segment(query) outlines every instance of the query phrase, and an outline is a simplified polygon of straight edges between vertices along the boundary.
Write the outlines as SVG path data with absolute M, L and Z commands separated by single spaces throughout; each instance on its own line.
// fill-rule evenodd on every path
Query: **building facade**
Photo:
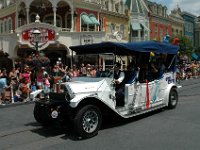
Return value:
M 39 51 L 43 51 L 51 60 L 52 64 L 56 62 L 57 58 L 61 58 L 64 63 L 69 63 L 69 58 L 72 53 L 68 46 L 96 43 L 108 40 L 119 42 L 120 41 L 128 41 L 128 25 L 127 27 L 128 18 L 126 14 L 126 10 L 124 5 L 123 0 L 83 0 L 8 0 L 0 0 L 0 49 L 9 54 L 11 59 L 14 60 L 19 57 L 24 58 L 37 48 Z M 34 35 L 35 29 L 39 29 L 40 35 L 37 40 Z
M 150 29 L 151 30 L 150 35 L 150 39 L 153 40 L 162 41 L 164 36 L 167 35 L 172 36 L 172 26 L 170 22 L 170 20 L 167 14 L 167 7 L 162 5 L 155 2 L 151 2 L 146 0 L 145 1 L 150 11 L 149 17 Z
M 149 40 L 150 29 L 149 28 L 149 10 L 146 4 L 143 0 L 129 0 L 128 2 L 127 0 L 127 5 L 129 8 L 129 34 L 129 40 L 130 42 L 135 41 L 144 41 Z
M 185 36 L 191 41 L 192 45 L 193 46 L 194 46 L 195 36 L 194 31 L 195 33 L 195 26 L 196 16 L 188 12 L 182 11 L 181 16 L 183 17 L 184 21 L 184 36 Z
M 198 19 L 197 20 L 195 26 L 195 42 L 194 40 L 195 43 L 194 44 L 196 48 L 196 49 L 200 50 L 200 16 L 196 18 Z
M 119 0 L 103 0 L 101 4 L 102 4 L 102 8 L 100 13 L 100 17 L 99 17 L 101 24 L 101 31 L 105 31 L 106 34 L 105 39 L 106 41 L 123 42 L 127 42 L 128 40 L 128 22 L 129 20 L 127 10 L 123 1 Z
M 58 57 L 62 59 L 63 63 L 68 64 L 70 63 L 70 57 L 72 53 L 69 47 L 75 45 L 80 45 L 96 43 L 104 41 L 120 42 L 154 40 L 162 41 L 164 36 L 167 34 L 171 36 L 182 34 L 187 36 L 194 41 L 194 16 L 181 11 L 181 18 L 179 9 L 173 10 L 169 17 L 167 14 L 167 7 L 157 3 L 151 2 L 147 0 L 65 0 L 0 0 L 0 50 L 8 53 L 10 58 L 14 61 L 19 58 L 24 58 L 35 50 L 43 51 L 51 60 L 52 64 L 56 62 Z M 36 38 L 34 33 L 37 28 L 41 34 Z M 184 23 L 184 32 L 183 29 L 183 21 Z
M 174 37 L 179 36 L 183 36 L 184 34 L 184 21 L 181 15 L 181 10 L 178 6 L 177 8 L 173 9 L 169 15 L 170 20 L 172 27 L 172 36 Z

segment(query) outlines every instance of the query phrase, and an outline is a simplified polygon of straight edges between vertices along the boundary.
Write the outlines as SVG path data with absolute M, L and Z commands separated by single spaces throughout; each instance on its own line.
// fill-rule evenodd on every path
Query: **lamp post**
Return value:
M 38 51 L 39 45 L 38 45 L 40 41 L 40 35 L 41 33 L 39 29 L 37 28 L 35 28 L 32 33 L 35 44 L 35 49 L 37 53 Z

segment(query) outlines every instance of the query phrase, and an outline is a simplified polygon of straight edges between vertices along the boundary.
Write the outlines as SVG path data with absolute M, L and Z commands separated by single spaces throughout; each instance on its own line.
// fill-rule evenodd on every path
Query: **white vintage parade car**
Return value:
M 86 62 L 91 65 L 90 67 L 96 68 L 96 76 L 82 75 L 83 76 L 74 77 L 68 82 L 61 83 L 62 90 L 56 93 L 51 92 L 48 99 L 44 100 L 37 100 L 35 103 L 34 116 L 37 121 L 42 124 L 49 124 L 54 121 L 67 120 L 72 124 L 74 129 L 78 135 L 84 138 L 88 138 L 97 134 L 101 126 L 102 118 L 109 112 L 113 112 L 124 118 L 128 118 L 166 107 L 171 109 L 176 107 L 178 100 L 178 95 L 177 90 L 175 69 L 176 63 L 176 55 L 180 47 L 164 43 L 152 41 L 145 41 L 147 42 L 124 43 L 118 43 L 106 42 L 88 45 L 76 46 L 69 47 L 77 55 L 72 59 L 76 66 Z M 124 72 L 125 76 L 121 86 L 122 87 L 120 100 L 116 95 L 115 84 L 113 83 L 114 73 L 113 69 L 115 62 L 119 62 L 122 64 L 121 69 Z M 153 71 L 153 64 L 157 71 Z

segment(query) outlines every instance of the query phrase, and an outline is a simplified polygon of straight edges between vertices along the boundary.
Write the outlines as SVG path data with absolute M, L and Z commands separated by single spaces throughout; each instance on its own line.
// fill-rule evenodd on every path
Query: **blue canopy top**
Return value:
M 145 53 L 146 52 L 153 52 L 157 54 L 161 54 L 159 53 L 166 54 L 175 54 L 178 52 L 179 48 L 179 46 L 172 45 L 168 43 L 165 43 L 153 41 L 143 41 L 145 42 L 140 42 L 124 43 L 106 42 L 91 44 L 87 45 L 73 46 L 70 47 L 71 50 L 76 52 L 78 54 L 89 54 L 108 53 L 113 53 L 119 55 L 126 55 L 139 52 Z

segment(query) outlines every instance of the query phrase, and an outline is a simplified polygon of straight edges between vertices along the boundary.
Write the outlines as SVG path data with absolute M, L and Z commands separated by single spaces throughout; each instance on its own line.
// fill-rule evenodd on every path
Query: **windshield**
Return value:
M 77 55 L 73 56 L 73 61 L 72 66 L 69 70 L 69 73 L 70 77 L 74 78 L 75 77 L 82 77 L 93 78 L 97 78 L 106 77 L 111 78 L 113 74 L 113 68 L 115 60 L 115 59 L 113 54 L 91 54 L 93 55 L 88 54 L 86 55 Z

